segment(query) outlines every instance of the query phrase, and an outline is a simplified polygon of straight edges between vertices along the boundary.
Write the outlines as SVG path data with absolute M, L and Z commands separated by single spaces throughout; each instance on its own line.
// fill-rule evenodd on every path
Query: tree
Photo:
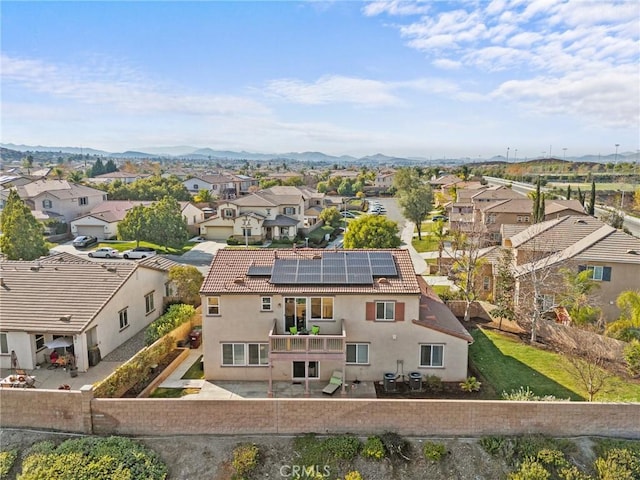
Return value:
M 30 154 L 24 158 L 22 162 L 24 167 L 27 169 L 27 175 L 30 175 L 30 171 L 33 166 L 34 161 L 33 156 Z
M 640 290 L 628 290 L 621 293 L 615 302 L 621 311 L 621 315 L 619 319 L 613 322 L 608 325 L 605 333 L 609 336 L 625 341 L 629 341 L 634 338 L 640 340 Z
M 149 236 L 149 240 L 166 248 L 181 248 L 188 239 L 189 236 L 186 221 L 182 215 L 181 209 L 178 202 L 174 197 L 166 196 L 150 207 L 150 220 L 148 224 Z
M 583 352 L 583 356 L 579 357 L 576 352 L 565 356 L 568 362 L 565 366 L 567 372 L 577 380 L 585 390 L 588 396 L 588 401 L 593 401 L 595 396 L 604 388 L 611 375 L 605 368 L 606 360 L 597 351 L 588 349 Z
M 585 200 L 586 194 L 581 192 L 580 188 L 578 187 L 577 195 L 582 207 L 585 207 L 585 203 L 586 199 Z
M 74 170 L 67 175 L 67 179 L 69 182 L 76 183 L 80 183 L 85 175 L 79 170 Z
M 460 289 L 460 293 L 463 297 L 465 301 L 465 306 L 464 321 L 470 321 L 470 307 L 472 303 L 476 298 L 476 278 L 481 269 L 486 262 L 486 259 L 479 256 L 482 246 L 483 234 L 479 227 L 474 227 L 473 230 L 459 234 L 456 243 L 457 248 L 453 253 L 457 258 L 451 269 L 450 276 Z M 459 257 L 456 250 L 460 249 L 464 251 Z
M 591 195 L 590 200 L 588 206 L 588 211 L 587 213 L 592 216 L 596 215 L 595 214 L 596 192 L 596 190 L 595 181 L 592 181 L 591 190 Z
M 632 208 L 636 211 L 640 211 L 640 188 L 639 188 L 635 190 L 634 195 L 633 206 Z
M 0 237 L 0 249 L 8 260 L 22 260 L 29 261 L 34 260 L 49 253 L 44 238 L 44 226 L 37 221 L 29 209 L 19 196 L 16 190 L 11 190 L 0 218 L 0 229 L 3 233 Z
M 352 184 L 350 180 L 346 178 L 341 181 L 341 182 L 337 189 L 337 193 L 340 195 L 345 196 L 353 196 L 354 193 Z
M 567 187 L 566 198 L 568 200 L 572 199 L 571 198 L 571 194 L 572 194 L 571 190 L 571 186 L 570 183 Z
M 103 174 L 107 172 L 104 165 L 101 159 L 97 158 L 88 175 L 90 177 L 95 177 Z
M 402 192 L 399 199 L 399 203 L 403 211 L 403 214 L 406 218 L 415 223 L 418 231 L 418 239 L 421 240 L 421 229 L 422 223 L 427 217 L 433 206 L 433 194 L 430 186 L 426 185 L 422 185 Z
M 150 213 L 148 208 L 143 205 L 138 205 L 127 211 L 127 212 L 123 220 L 119 222 L 117 227 L 119 239 L 128 241 L 135 240 L 137 245 L 138 247 L 141 240 L 145 240 L 149 238 L 149 231 Z
M 122 182 L 116 181 L 108 185 L 107 190 L 110 200 L 139 200 L 154 201 L 159 200 L 168 195 L 179 201 L 191 201 L 191 195 L 179 178 L 173 175 L 166 178 L 159 175 L 155 175 L 147 178 L 140 179 L 128 184 Z
M 437 220 L 434 224 L 431 234 L 435 238 L 438 243 L 438 272 L 440 273 L 442 270 L 442 256 L 444 249 L 446 239 L 448 235 L 445 229 L 445 225 L 443 220 Z
M 199 203 L 210 203 L 212 200 L 212 195 L 210 190 L 206 189 L 200 189 L 194 198 L 195 201 Z
M 492 315 L 499 317 L 499 329 L 501 329 L 503 318 L 511 321 L 515 319 L 514 292 L 515 294 L 515 280 L 512 268 L 513 264 L 513 253 L 511 249 L 507 248 L 502 248 L 499 255 L 496 270 L 496 281 L 495 290 L 496 294 L 495 303 L 497 308 L 492 311 Z
M 394 175 L 393 184 L 397 191 L 401 193 L 406 192 L 412 189 L 419 187 L 421 183 L 419 176 L 417 172 L 414 168 L 410 167 L 405 167 L 398 169 Z
M 113 159 L 109 159 L 106 163 L 104 167 L 105 173 L 112 173 L 118 171 L 117 167 Z
M 324 225 L 329 225 L 335 228 L 339 226 L 342 220 L 342 216 L 339 210 L 335 207 L 330 207 L 322 210 L 319 216 L 320 220 L 321 220 L 326 224 Z
M 560 269 L 563 281 L 563 285 L 559 297 L 559 304 L 566 307 L 573 321 L 578 325 L 591 324 L 597 322 L 600 316 L 601 310 L 593 305 L 595 299 L 593 292 L 600 287 L 600 283 L 593 280 L 593 270 L 587 270 L 579 271 L 569 268 Z
M 169 279 L 172 281 L 175 288 L 175 296 L 179 298 L 182 302 L 197 305 L 200 303 L 200 298 L 199 291 L 204 278 L 201 272 L 195 266 L 181 266 L 174 266 L 169 269 Z
M 383 216 L 367 215 L 363 215 L 358 218 L 350 222 L 349 227 L 344 236 L 344 248 L 396 248 L 401 244 L 397 223 L 390 220 Z
M 535 192 L 530 192 L 529 196 L 533 199 L 533 210 L 532 215 L 534 224 L 544 221 L 545 213 L 545 202 L 544 193 L 541 192 L 541 177 L 538 177 L 536 184 L 536 188 Z

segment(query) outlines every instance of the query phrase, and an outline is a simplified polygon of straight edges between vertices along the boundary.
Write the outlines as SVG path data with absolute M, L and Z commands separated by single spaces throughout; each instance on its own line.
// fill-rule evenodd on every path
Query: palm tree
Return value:
M 83 178 L 83 174 L 82 172 L 78 170 L 74 170 L 67 175 L 67 178 L 70 182 L 75 183 L 79 183 L 81 182 Z
M 438 273 L 441 273 L 441 265 L 442 255 L 444 248 L 444 243 L 447 237 L 447 233 L 444 227 L 444 222 L 441 220 L 439 220 L 434 223 L 434 226 L 432 232 L 433 237 L 437 240 L 438 244 Z
M 640 339 L 640 290 L 635 291 L 629 290 L 621 293 L 617 298 L 616 302 L 621 311 L 621 315 L 618 320 L 609 324 L 606 330 L 606 334 L 624 341 L 629 341 L 634 338 Z

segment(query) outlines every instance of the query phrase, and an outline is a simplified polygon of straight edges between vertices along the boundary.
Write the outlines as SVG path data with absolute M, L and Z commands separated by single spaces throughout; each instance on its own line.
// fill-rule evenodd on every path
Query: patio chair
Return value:
M 313 325 L 311 329 L 311 334 L 314 335 L 319 335 L 320 331 L 320 327 L 316 325 Z
M 289 331 L 291 335 L 296 335 L 298 334 L 298 330 L 296 326 L 293 326 L 289 328 Z
M 333 372 L 332 376 L 329 381 L 328 385 L 322 390 L 323 394 L 332 395 L 342 386 L 343 380 L 341 371 L 337 370 Z

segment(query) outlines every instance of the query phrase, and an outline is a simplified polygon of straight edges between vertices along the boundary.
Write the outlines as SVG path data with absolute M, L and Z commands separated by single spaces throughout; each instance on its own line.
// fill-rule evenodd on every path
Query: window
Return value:
M 288 237 L 289 235 L 289 227 L 281 227 L 280 232 L 281 230 L 281 236 L 284 237 Z
M 79 205 L 83 206 L 84 205 L 88 205 L 88 197 L 79 197 L 78 202 L 79 200 Z
M 5 333 L 0 333 L 0 354 L 7 354 L 9 353 L 8 346 L 8 341 L 7 334 Z
M 555 296 L 552 294 L 541 294 L 539 297 L 538 304 L 539 302 L 539 307 L 542 311 L 546 311 L 552 308 L 555 304 Z
M 346 362 L 349 364 L 369 364 L 369 344 L 358 344 L 354 343 L 350 344 L 348 343 L 346 346 Z
M 48 199 L 46 199 L 42 201 L 42 204 L 43 208 L 47 209 L 52 208 L 52 201 Z
M 488 291 L 490 290 L 490 277 L 483 277 L 483 290 Z
M 294 207 L 285 207 L 284 210 L 284 214 L 287 215 L 292 215 L 296 214 L 296 208 Z
M 119 312 L 119 322 L 120 330 L 122 330 L 128 327 L 129 326 L 128 317 L 128 309 L 126 308 Z
M 249 351 L 248 365 L 253 366 L 264 366 L 268 365 L 268 344 L 255 344 L 248 344 L 248 353 Z
M 207 297 L 207 314 L 210 315 L 220 315 L 220 301 L 219 297 Z
M 528 216 L 518 215 L 517 218 L 517 223 L 529 223 L 530 221 L 530 217 Z
M 268 345 L 260 343 L 251 343 L 247 344 L 241 343 L 226 343 L 222 345 L 222 366 L 268 366 Z
M 251 237 L 252 235 L 252 229 L 250 228 L 243 227 L 242 229 L 242 233 L 243 237 Z
M 311 305 L 311 319 L 316 320 L 333 320 L 333 297 L 313 297 L 310 299 Z
M 45 348 L 45 342 L 44 335 L 42 334 L 35 334 L 35 337 L 36 351 L 39 351 Z
M 420 367 L 443 367 L 443 353 L 444 345 L 439 345 L 425 344 L 420 346 Z
M 271 210 L 272 209 L 268 208 L 266 210 L 266 215 L 269 217 L 271 214 Z
M 194 183 L 193 186 L 192 190 L 197 191 L 199 191 L 199 185 L 198 183 Z
M 173 282 L 170 281 L 165 283 L 164 288 L 165 292 L 165 296 L 169 297 L 174 296 L 175 291 L 174 287 Z
M 146 295 L 145 296 L 145 313 L 148 314 L 155 310 L 154 303 L 154 290 Z
M 272 298 L 270 297 L 261 297 L 261 306 L 260 310 L 263 311 L 272 311 Z
M 234 210 L 229 208 L 226 208 L 222 210 L 222 216 L 225 218 L 233 218 L 235 214 L 235 212 Z
M 489 214 L 487 218 L 487 223 L 490 224 L 494 224 L 496 221 L 496 215 L 494 214 Z
M 580 265 L 578 269 L 580 273 L 586 269 L 592 272 L 592 279 L 596 281 L 611 281 L 611 267 L 609 267 L 598 265 L 588 266 Z
M 395 302 L 376 302 L 376 315 L 375 317 L 376 321 L 394 321 L 395 317 L 394 315 L 395 311 Z

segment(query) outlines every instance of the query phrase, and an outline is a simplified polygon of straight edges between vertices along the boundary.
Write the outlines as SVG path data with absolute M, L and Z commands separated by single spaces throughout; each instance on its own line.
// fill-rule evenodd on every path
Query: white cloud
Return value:
M 0 67 L 3 84 L 9 87 L 18 86 L 39 94 L 47 95 L 55 99 L 74 100 L 83 105 L 100 105 L 113 108 L 121 112 L 144 114 L 162 112 L 174 112 L 192 115 L 227 115 L 242 112 L 268 114 L 266 107 L 251 99 L 237 96 L 185 93 L 180 89 L 175 90 L 144 78 L 137 72 L 129 67 L 112 64 L 99 66 L 94 65 L 88 66 L 54 65 L 37 60 L 15 58 L 3 54 L 0 58 Z
M 448 70 L 455 70 L 461 68 L 462 63 L 459 61 L 443 58 L 439 59 L 435 59 L 432 63 L 437 67 L 441 69 Z
M 383 14 L 383 13 L 394 16 L 401 16 L 421 14 L 425 14 L 430 10 L 430 6 L 425 1 L 387 0 L 377 0 L 367 4 L 363 9 L 363 13 L 367 16 L 375 16 Z

